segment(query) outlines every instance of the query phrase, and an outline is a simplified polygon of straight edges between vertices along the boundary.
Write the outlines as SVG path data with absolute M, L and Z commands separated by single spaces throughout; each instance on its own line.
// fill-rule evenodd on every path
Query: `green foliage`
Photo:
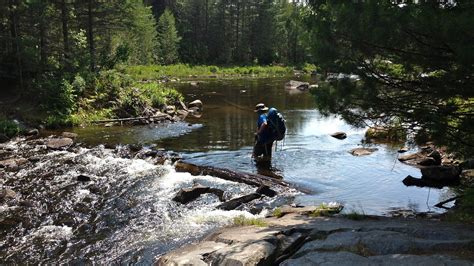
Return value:
M 274 209 L 272 213 L 272 216 L 279 218 L 283 217 L 283 214 L 281 208 L 278 207 Z
M 439 1 L 431 1 L 417 4 L 409 1 L 402 6 L 389 1 L 309 1 L 313 11 L 306 20 L 311 30 L 312 50 L 315 59 L 324 70 L 335 72 L 355 73 L 362 77 L 363 81 L 360 85 L 333 83 L 329 94 L 337 95 L 339 99 L 328 100 L 326 107 L 342 114 L 348 120 L 359 126 L 371 120 L 378 125 L 389 124 L 396 118 L 408 130 L 425 132 L 439 145 L 446 145 L 452 150 L 460 152 L 465 156 L 473 155 L 474 132 L 473 105 L 466 100 L 474 97 L 472 65 L 474 54 L 465 52 L 474 50 L 474 39 L 472 35 L 461 33 L 474 26 L 472 18 L 474 14 L 473 2 L 456 3 L 456 5 L 443 4 Z M 340 88 L 341 85 L 348 87 L 363 87 L 349 96 L 345 96 L 342 92 L 349 90 Z M 318 89 L 318 94 L 324 93 Z
M 151 101 L 151 106 L 157 108 L 161 108 L 166 105 L 170 104 L 174 104 L 176 102 L 183 101 L 184 99 L 182 95 L 174 89 L 165 87 L 156 83 L 146 83 L 144 84 L 136 84 L 140 90 L 140 93 L 145 97 Z
M 132 78 L 128 75 L 115 70 L 102 71 L 92 80 L 90 85 L 86 84 L 85 88 L 91 88 L 84 92 L 84 97 L 79 101 L 77 110 L 68 117 L 67 122 L 74 124 L 74 125 L 87 123 L 92 121 L 119 118 L 141 116 L 146 108 L 152 107 L 160 109 L 167 105 L 174 105 L 175 103 L 183 100 L 183 96 L 174 89 L 166 87 L 164 85 L 156 83 L 142 83 L 134 82 Z M 57 122 L 53 118 L 51 122 Z
M 1 118 L 0 119 L 0 134 L 3 134 L 10 138 L 14 137 L 15 136 L 20 133 L 21 130 L 20 129 L 18 125 L 18 124 L 13 121 L 7 119 Z
M 157 80 L 161 79 L 165 76 L 182 77 L 199 76 L 203 77 L 216 76 L 229 76 L 252 75 L 268 77 L 269 76 L 287 76 L 293 74 L 293 67 L 275 66 L 245 66 L 225 67 L 197 65 L 195 66 L 184 64 L 178 64 L 176 65 L 165 65 L 167 66 L 151 65 L 145 66 L 143 65 L 126 67 L 125 72 L 137 80 Z
M 334 206 L 332 206 L 328 204 L 322 203 L 324 204 L 320 204 L 320 206 L 309 214 L 309 216 L 314 217 L 327 216 L 331 216 L 340 212 L 343 208 L 343 206 L 338 204 L 337 204 Z
M 266 227 L 269 225 L 261 218 L 248 218 L 243 215 L 238 215 L 240 216 L 234 217 L 233 221 L 234 225 L 241 226 L 253 226 L 262 227 Z
M 175 24 L 175 20 L 174 16 L 170 10 L 166 9 L 159 19 L 157 27 L 158 27 L 158 50 L 159 62 L 160 62 L 166 65 L 170 64 L 177 63 L 178 59 L 178 45 L 181 38 L 178 35 Z

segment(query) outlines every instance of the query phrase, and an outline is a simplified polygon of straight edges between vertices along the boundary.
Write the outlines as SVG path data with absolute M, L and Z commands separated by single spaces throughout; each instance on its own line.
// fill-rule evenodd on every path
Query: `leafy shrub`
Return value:
M 115 70 L 110 70 L 106 71 L 102 71 L 98 76 L 95 81 L 95 94 L 96 104 L 105 105 L 109 102 L 116 100 L 119 96 L 120 91 L 125 88 L 130 87 L 133 83 L 131 78 L 127 75 L 119 72 Z
M 240 226 L 247 226 L 254 225 L 260 227 L 265 227 L 269 225 L 262 219 L 260 218 L 248 218 L 243 215 L 239 215 L 233 219 L 234 224 Z
M 0 119 L 0 134 L 3 134 L 10 138 L 15 136 L 20 133 L 20 129 L 18 125 L 18 124 L 13 121 L 4 119 Z

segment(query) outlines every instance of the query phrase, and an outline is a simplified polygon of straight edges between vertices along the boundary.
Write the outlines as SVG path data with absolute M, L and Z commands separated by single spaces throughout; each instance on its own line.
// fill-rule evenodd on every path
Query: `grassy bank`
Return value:
M 184 100 L 182 95 L 174 89 L 157 83 L 141 83 L 137 81 L 129 75 L 113 70 L 101 72 L 95 80 L 93 85 L 93 89 L 91 90 L 77 101 L 77 105 L 75 109 L 68 118 L 71 125 L 87 124 L 96 120 L 135 117 L 144 115 L 145 110 L 152 108 L 162 110 L 168 105 L 173 105 L 178 101 Z
M 64 78 L 37 84 L 36 89 L 31 89 L 32 93 L 36 90 L 42 90 L 46 92 L 31 98 L 12 103 L 0 109 L 0 133 L 10 138 L 20 133 L 19 127 L 12 120 L 17 119 L 29 127 L 36 127 L 42 125 L 50 129 L 61 128 L 80 125 L 86 125 L 98 120 L 141 116 L 146 109 L 162 110 L 168 105 L 173 105 L 178 101 L 183 99 L 182 95 L 174 89 L 155 82 L 145 83 L 137 81 L 129 75 L 116 70 L 107 70 L 91 76 L 77 74 L 70 78 Z
M 142 65 L 125 67 L 125 72 L 130 75 L 135 79 L 139 80 L 156 79 L 161 79 L 164 77 L 175 77 L 179 78 L 198 77 L 208 77 L 215 76 L 220 77 L 227 76 L 234 77 L 250 75 L 260 77 L 286 76 L 294 74 L 295 68 L 288 66 L 212 66 L 198 65 L 194 66 L 185 64 L 178 64 L 176 65 L 168 65 L 164 66 L 158 65 Z M 308 74 L 317 68 L 313 65 L 306 64 L 300 70 Z

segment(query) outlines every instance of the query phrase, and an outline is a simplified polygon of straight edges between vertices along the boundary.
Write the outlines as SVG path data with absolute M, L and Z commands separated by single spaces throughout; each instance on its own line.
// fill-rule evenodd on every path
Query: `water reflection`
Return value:
M 346 204 L 346 210 L 359 210 L 369 214 L 386 214 L 390 208 L 415 209 L 419 211 L 442 211 L 437 208 L 430 208 L 442 198 L 448 197 L 451 193 L 448 189 L 431 189 L 429 198 L 427 188 L 406 187 L 401 181 L 408 175 L 421 177 L 418 169 L 397 162 L 397 147 L 393 148 L 387 145 L 373 144 L 379 150 L 370 156 L 353 157 L 348 151 L 361 146 L 365 128 L 355 128 L 344 121 L 343 117 L 336 115 L 323 115 L 315 108 L 322 106 L 324 98 L 319 98 L 309 93 L 290 94 L 283 88 L 287 79 L 271 79 L 237 80 L 211 80 L 200 83 L 199 87 L 193 87 L 186 83 L 176 85 L 188 101 L 200 98 L 204 104 L 204 112 L 200 119 L 190 118 L 186 121 L 195 125 L 190 127 L 186 123 L 169 125 L 169 135 L 149 127 L 129 129 L 125 128 L 101 129 L 102 134 L 110 135 L 105 141 L 93 128 L 89 135 L 86 128 L 80 135 L 83 141 L 89 142 L 88 137 L 97 142 L 144 143 L 155 144 L 164 149 L 181 152 L 185 158 L 196 164 L 209 165 L 256 173 L 263 173 L 268 170 L 257 168 L 252 160 L 251 155 L 254 138 L 253 133 L 256 126 L 256 116 L 253 110 L 256 103 L 263 102 L 280 110 L 287 120 L 288 134 L 284 141 L 278 143 L 278 149 L 274 154 L 271 173 L 314 192 L 310 195 L 298 196 L 295 201 L 302 204 L 319 204 L 323 202 L 338 201 Z M 338 140 L 328 135 L 337 131 L 344 131 L 347 135 L 346 140 Z M 123 132 L 114 139 L 114 131 Z M 330 97 L 326 100 L 335 101 L 339 99 Z

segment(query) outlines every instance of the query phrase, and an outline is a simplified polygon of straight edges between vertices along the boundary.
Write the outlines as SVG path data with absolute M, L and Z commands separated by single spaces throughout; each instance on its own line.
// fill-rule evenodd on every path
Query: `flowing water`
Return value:
M 185 82 L 174 85 L 184 94 L 187 101 L 202 99 L 205 110 L 200 118 L 189 118 L 184 122 L 158 126 L 122 127 L 91 127 L 74 130 L 87 147 L 69 151 L 46 153 L 31 167 L 15 172 L 5 172 L 0 180 L 0 186 L 12 188 L 17 194 L 15 202 L 1 205 L 0 210 L 3 219 L 0 243 L 0 257 L 6 262 L 54 263 L 58 262 L 141 263 L 151 264 L 157 256 L 171 249 L 197 239 L 216 228 L 232 223 L 232 217 L 243 215 L 252 216 L 247 210 L 231 211 L 220 211 L 215 208 L 219 203 L 217 197 L 209 194 L 186 206 L 175 203 L 171 199 L 180 188 L 189 187 L 197 183 L 223 189 L 229 198 L 247 194 L 255 189 L 246 185 L 225 181 L 209 176 L 194 176 L 184 173 L 176 173 L 171 165 L 160 166 L 146 159 L 120 157 L 120 145 L 114 151 L 101 145 L 134 144 L 152 145 L 160 149 L 178 152 L 188 161 L 198 164 L 215 166 L 250 172 L 268 174 L 267 170 L 257 168 L 251 158 L 256 119 L 253 109 L 256 103 L 262 102 L 280 109 L 287 121 L 287 137 L 276 145 L 271 172 L 289 182 L 312 191 L 309 195 L 299 194 L 283 195 L 269 203 L 276 205 L 285 201 L 306 205 L 318 205 L 324 202 L 336 201 L 344 204 L 346 212 L 356 211 L 360 213 L 383 215 L 389 214 L 394 210 L 407 210 L 419 212 L 442 212 L 432 205 L 450 196 L 452 192 L 448 189 L 405 187 L 401 181 L 408 175 L 421 177 L 420 171 L 397 161 L 399 145 L 371 144 L 377 151 L 368 156 L 354 157 L 347 151 L 361 146 L 365 129 L 351 127 L 337 116 L 323 117 L 316 108 L 316 99 L 309 93 L 290 94 L 283 86 L 287 79 L 272 78 L 268 79 L 204 80 L 196 88 Z M 349 136 L 344 140 L 338 140 L 328 135 L 337 131 L 344 131 Z M 92 182 L 78 183 L 75 177 L 80 174 L 90 175 Z M 25 147 L 41 154 L 41 145 Z M 21 149 L 21 144 L 12 143 L 9 150 Z

